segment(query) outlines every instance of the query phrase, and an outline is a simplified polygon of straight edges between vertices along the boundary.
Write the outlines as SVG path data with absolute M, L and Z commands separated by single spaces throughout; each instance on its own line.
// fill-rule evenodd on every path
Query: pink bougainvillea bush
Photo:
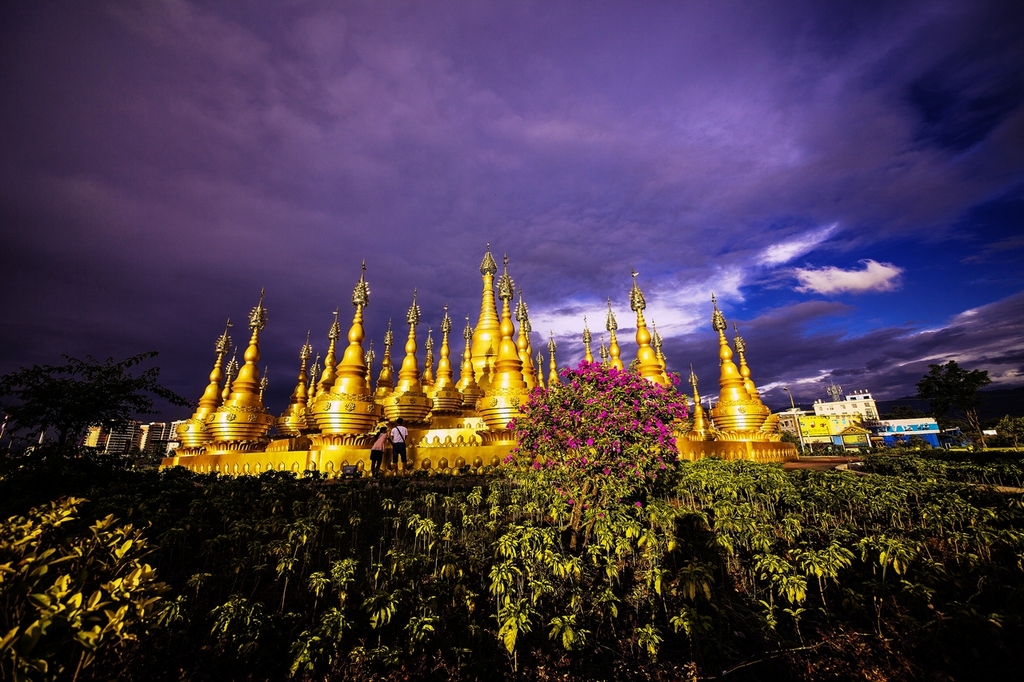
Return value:
M 548 390 L 536 390 L 523 409 L 523 415 L 511 424 L 519 444 L 507 460 L 517 465 L 517 471 L 529 474 L 532 487 L 547 487 L 552 493 L 551 505 L 555 516 L 564 507 L 576 529 L 588 517 L 602 518 L 612 506 L 621 509 L 624 505 L 641 507 L 648 492 L 677 457 L 673 429 L 677 422 L 687 417 L 687 402 L 675 390 L 650 383 L 635 372 L 603 368 L 599 364 L 582 362 L 578 367 L 561 371 L 562 385 Z

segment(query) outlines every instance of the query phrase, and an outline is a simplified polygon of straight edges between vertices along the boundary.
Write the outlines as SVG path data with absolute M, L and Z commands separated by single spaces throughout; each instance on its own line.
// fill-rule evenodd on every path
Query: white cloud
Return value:
M 900 285 L 899 277 L 904 270 L 894 265 L 868 259 L 860 261 L 865 267 L 860 270 L 845 270 L 835 267 L 828 267 L 817 269 L 795 269 L 794 273 L 801 285 L 795 290 L 805 293 L 834 294 L 847 292 L 858 293 L 873 291 L 892 291 Z
M 786 263 L 813 250 L 819 244 L 824 241 L 836 231 L 839 223 L 834 223 L 826 227 L 804 235 L 792 240 L 773 244 L 764 250 L 760 257 L 759 262 L 767 266 L 774 266 Z

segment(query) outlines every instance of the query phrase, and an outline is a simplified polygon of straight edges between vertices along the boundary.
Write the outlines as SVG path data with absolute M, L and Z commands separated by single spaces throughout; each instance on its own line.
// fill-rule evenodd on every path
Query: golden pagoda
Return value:
M 182 448 L 199 448 L 210 441 L 212 437 L 207 428 L 206 422 L 227 396 L 222 396 L 219 385 L 223 375 L 222 369 L 223 361 L 231 345 L 231 341 L 228 331 L 231 326 L 229 318 L 224 331 L 215 344 L 215 351 L 216 357 L 214 366 L 209 376 L 209 383 L 200 399 L 196 410 L 190 418 L 177 427 L 177 435 Z M 231 377 L 225 384 L 226 389 L 230 384 Z
M 553 336 L 553 332 L 550 332 L 548 347 L 550 359 L 549 365 L 548 386 L 552 388 L 561 384 L 557 366 L 556 359 L 557 344 L 555 342 Z
M 664 387 L 670 385 L 658 359 L 655 349 L 651 347 L 652 335 L 648 332 L 643 312 L 646 307 L 646 301 L 636 281 L 637 272 L 632 269 L 632 287 L 630 293 L 630 307 L 636 314 L 637 325 L 636 340 L 638 347 L 636 359 L 637 370 L 646 380 Z
M 306 342 L 301 348 L 299 353 L 300 363 L 296 386 L 291 396 L 290 402 L 284 413 L 279 417 L 276 424 L 278 433 L 290 437 L 300 437 L 307 427 L 306 416 L 306 409 L 308 400 L 307 377 L 307 363 L 312 353 L 312 349 L 309 343 L 309 332 L 307 332 Z
M 238 375 L 233 382 L 230 396 L 207 419 L 207 429 L 211 437 L 206 447 L 206 451 L 242 451 L 260 449 L 262 440 L 274 424 L 274 417 L 267 412 L 260 398 L 260 376 L 257 364 L 260 358 L 259 343 L 259 333 L 265 327 L 267 316 L 263 304 L 264 294 L 262 290 L 259 302 L 252 310 L 249 317 L 249 326 L 251 333 L 249 344 L 243 356 L 244 363 L 239 370 Z
M 703 441 L 710 440 L 712 435 L 705 419 L 704 413 L 698 389 L 698 379 L 691 364 L 689 378 L 693 392 L 694 407 L 692 428 L 685 435 L 686 439 L 692 441 Z
M 586 316 L 584 316 L 584 328 L 582 336 L 585 351 L 584 360 L 588 363 L 593 363 L 594 359 L 591 348 L 592 337 L 587 322 Z
M 490 246 L 488 242 L 487 250 L 480 267 L 483 280 L 483 288 L 480 315 L 474 331 L 471 352 L 477 384 L 484 390 L 488 387 L 497 355 L 500 338 L 500 328 L 494 296 L 494 276 L 497 272 L 497 266 L 490 251 Z
M 451 320 L 448 313 L 448 306 L 445 304 L 443 317 L 441 325 L 442 338 L 436 380 L 430 393 L 432 401 L 432 410 L 434 414 L 455 413 L 461 413 L 463 398 L 456 387 L 450 361 L 449 335 L 451 330 Z
M 530 341 L 530 334 L 532 330 L 529 320 L 528 309 L 522 297 L 522 290 L 521 286 L 518 290 L 518 302 L 515 309 L 515 317 L 520 325 L 518 338 L 516 344 L 522 368 L 522 374 L 528 388 L 532 389 L 537 386 L 536 375 L 536 370 L 533 363 L 532 352 Z
M 606 319 L 606 329 L 609 333 L 609 344 L 608 348 L 609 366 L 620 371 L 625 369 L 620 357 L 620 350 L 617 339 L 616 331 L 618 327 L 616 319 L 612 310 L 610 298 L 607 303 L 608 307 L 608 311 Z
M 513 296 L 514 284 L 507 271 L 508 258 L 506 254 L 504 258 L 504 271 L 498 282 L 498 294 L 502 304 L 502 311 L 500 321 L 500 338 L 497 357 L 489 384 L 484 391 L 484 396 L 477 402 L 477 411 L 490 430 L 505 435 L 508 423 L 516 417 L 521 416 L 520 407 L 528 398 L 529 390 L 523 377 L 522 366 L 517 347 L 512 338 L 515 331 L 511 318 L 510 302 Z
M 432 402 L 423 390 L 420 380 L 416 354 L 417 347 L 415 331 L 422 312 L 416 301 L 416 291 L 414 291 L 412 304 L 407 314 L 407 322 L 409 326 L 409 332 L 405 348 L 405 353 L 399 374 L 399 380 L 393 391 L 382 401 L 384 412 L 389 420 L 394 421 L 401 418 L 409 424 L 423 423 L 432 406 Z
M 434 384 L 433 365 L 434 360 L 433 351 L 434 345 L 432 335 L 432 328 L 428 327 L 428 332 L 425 344 L 426 356 L 424 363 L 424 368 L 421 374 L 420 381 L 421 385 L 427 394 L 432 397 Z
M 384 353 L 382 361 L 382 367 L 376 385 L 375 395 L 379 401 L 391 393 L 394 387 L 393 378 L 393 369 L 391 351 L 393 340 L 392 321 L 389 317 L 387 330 L 384 337 Z
M 545 384 L 543 376 L 543 371 L 542 367 L 543 363 L 543 357 L 541 351 L 538 350 L 537 354 L 536 359 L 535 367 L 537 372 L 536 379 L 538 389 L 539 388 L 545 388 Z
M 475 406 L 478 399 L 484 395 L 476 381 L 472 358 L 471 344 L 473 337 L 473 329 L 470 323 L 470 319 L 467 315 L 466 323 L 463 333 L 465 344 L 462 363 L 460 369 L 460 379 L 456 386 L 463 398 L 463 408 L 475 415 Z

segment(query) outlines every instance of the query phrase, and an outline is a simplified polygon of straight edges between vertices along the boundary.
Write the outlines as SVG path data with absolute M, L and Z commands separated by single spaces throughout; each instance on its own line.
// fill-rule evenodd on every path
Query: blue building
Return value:
M 911 437 L 917 436 L 935 448 L 940 447 L 939 436 L 940 432 L 937 422 L 931 418 L 922 417 L 910 419 L 888 420 L 880 422 L 873 429 L 876 435 L 882 438 L 886 446 L 904 445 L 909 443 Z

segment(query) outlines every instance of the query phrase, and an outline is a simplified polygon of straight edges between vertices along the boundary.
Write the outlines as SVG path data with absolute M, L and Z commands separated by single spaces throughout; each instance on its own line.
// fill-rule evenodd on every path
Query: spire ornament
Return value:
M 691 430 L 685 434 L 686 439 L 692 441 L 703 441 L 708 440 L 708 426 L 705 417 L 698 389 L 698 380 L 691 363 L 689 380 L 692 387 L 694 404 L 693 423 Z
M 592 336 L 588 326 L 586 316 L 584 316 L 584 329 L 582 338 L 584 343 L 585 353 L 584 360 L 588 363 L 593 363 L 594 359 L 591 348 Z
M 446 303 L 440 327 L 442 335 L 436 377 L 431 397 L 433 401 L 433 410 L 434 414 L 443 413 L 453 413 L 461 411 L 463 399 L 456 386 L 450 361 L 450 355 L 449 336 L 452 325 L 448 312 L 448 306 Z
M 428 327 L 428 333 L 425 345 L 426 354 L 424 366 L 420 381 L 423 387 L 430 396 L 434 385 L 433 367 L 434 357 L 433 353 L 434 347 L 434 343 L 432 337 L 432 328 Z
M 487 250 L 480 267 L 483 286 L 481 306 L 477 324 L 473 334 L 471 353 L 476 382 L 482 391 L 489 385 L 494 363 L 497 357 L 500 338 L 499 320 L 494 295 L 494 277 L 498 269 L 487 243 Z
M 432 407 L 432 401 L 425 393 L 419 379 L 419 372 L 417 358 L 416 328 L 421 316 L 421 311 L 417 301 L 417 292 L 414 288 L 413 299 L 406 317 L 410 329 L 405 346 L 405 354 L 399 373 L 399 380 L 393 392 L 383 400 L 384 413 L 391 422 L 400 418 L 412 423 L 423 422 Z
M 536 380 L 538 388 L 544 388 L 543 369 L 543 357 L 541 351 L 537 351 L 535 367 L 536 367 Z
M 647 327 L 643 312 L 646 307 L 646 301 L 636 281 L 638 273 L 633 269 L 632 274 L 632 287 L 630 293 L 630 307 L 636 314 L 636 341 L 637 345 L 636 366 L 640 375 L 650 382 L 665 387 L 669 384 L 658 359 L 656 350 L 651 346 L 652 337 Z
M 744 387 L 751 398 L 759 400 L 760 394 L 751 378 L 751 373 L 745 357 L 746 349 L 744 341 L 738 332 L 737 324 L 733 322 L 734 334 L 734 341 L 736 352 L 740 360 L 739 370 L 743 379 Z
M 473 331 L 470 321 L 470 317 L 466 316 L 466 322 L 463 332 L 465 344 L 460 372 L 460 380 L 456 386 L 462 395 L 462 403 L 463 409 L 474 410 L 477 401 L 483 394 L 476 382 L 475 377 L 471 347 L 473 339 Z
M 387 330 L 384 336 L 384 353 L 381 370 L 377 381 L 375 394 L 378 399 L 385 397 L 393 390 L 394 385 L 391 349 L 394 341 L 394 337 L 392 329 L 392 321 L 389 317 Z
M 548 350 L 550 359 L 549 364 L 548 385 L 550 389 L 561 384 L 557 366 L 556 357 L 557 345 L 553 337 L 553 330 L 549 335 Z
M 234 348 L 232 357 L 227 366 L 224 386 L 221 396 L 221 403 L 227 400 L 230 395 L 234 378 L 238 375 L 239 365 L 237 359 L 237 347 Z
M 518 290 L 518 302 L 515 309 L 515 317 L 520 325 L 517 343 L 517 350 L 522 366 L 522 373 L 528 389 L 536 388 L 536 370 L 533 363 L 530 335 L 532 329 L 529 321 L 528 308 L 523 299 L 521 286 Z
M 609 345 L 608 349 L 609 357 L 609 366 L 620 371 L 624 370 L 624 366 L 620 358 L 620 350 L 617 338 L 616 331 L 618 327 L 610 302 L 609 297 L 607 303 L 608 307 L 608 311 L 606 319 L 606 329 L 609 334 Z

